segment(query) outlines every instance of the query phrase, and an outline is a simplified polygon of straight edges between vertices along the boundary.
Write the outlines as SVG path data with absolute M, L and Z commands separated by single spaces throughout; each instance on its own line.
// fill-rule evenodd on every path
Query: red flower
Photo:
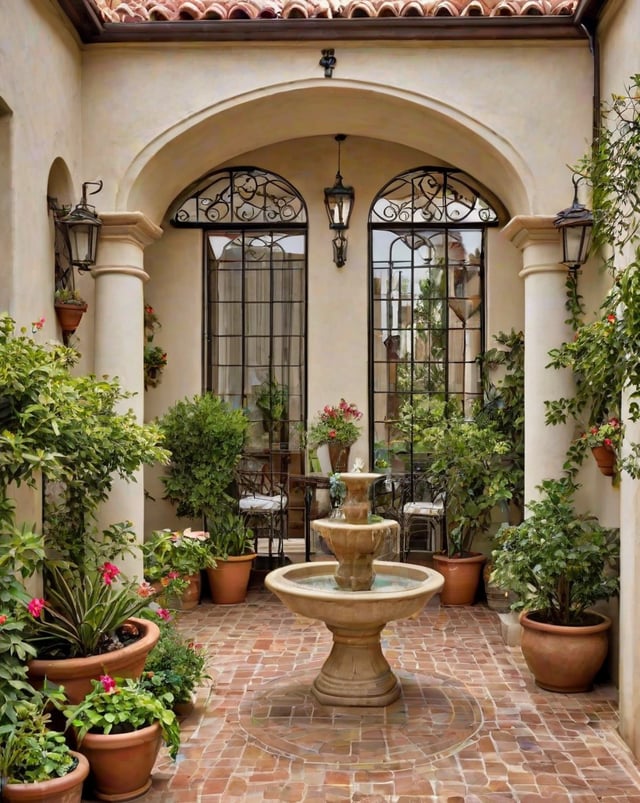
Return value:
M 615 323 L 616 319 L 616 316 L 613 314 L 609 314 L 607 317 L 607 321 L 610 323 Z
M 103 688 L 106 693 L 112 693 L 116 691 L 117 685 L 115 681 L 111 676 L 107 675 L 101 675 L 99 679 L 100 683 L 102 684 Z
M 156 612 L 159 617 L 165 621 L 169 621 L 171 619 L 171 615 L 169 611 L 167 609 L 163 608 L 159 608 Z
M 328 432 L 328 437 L 332 439 L 335 439 L 337 434 L 336 432 L 337 431 L 333 429 Z
M 0 626 L 4 625 L 5 624 L 7 620 L 7 616 L 5 615 L 0 615 Z
M 612 446 L 612 440 L 609 438 L 605 438 L 603 441 L 604 445 L 607 446 Z
M 175 571 L 170 571 L 167 576 L 170 580 L 179 578 L 179 573 Z
M 106 562 L 100 567 L 99 571 L 101 572 L 103 580 L 106 585 L 111 585 L 113 581 L 120 573 L 119 568 L 113 564 L 108 562 Z
M 40 614 L 46 605 L 45 599 L 40 598 L 32 598 L 27 607 L 29 612 L 34 618 L 38 618 Z

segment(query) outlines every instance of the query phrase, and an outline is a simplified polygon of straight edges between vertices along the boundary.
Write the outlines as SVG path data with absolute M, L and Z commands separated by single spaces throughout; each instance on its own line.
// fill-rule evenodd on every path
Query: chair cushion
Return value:
M 403 510 L 404 515 L 425 516 L 431 516 L 440 517 L 444 515 L 444 506 L 442 502 L 410 502 L 404 505 Z
M 239 501 L 239 508 L 241 512 L 254 511 L 259 511 L 270 512 L 283 510 L 286 506 L 286 499 L 281 495 L 250 494 L 242 496 Z

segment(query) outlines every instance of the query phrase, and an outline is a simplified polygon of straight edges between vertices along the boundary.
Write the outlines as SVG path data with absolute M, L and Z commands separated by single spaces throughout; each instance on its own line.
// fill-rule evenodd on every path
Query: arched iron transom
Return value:
M 171 217 L 171 223 L 176 226 L 195 227 L 204 227 L 212 225 L 239 226 L 269 226 L 304 225 L 307 221 L 306 207 L 302 198 L 287 180 L 276 174 L 253 167 L 230 167 L 209 174 L 188 191 L 188 197 L 178 205 Z

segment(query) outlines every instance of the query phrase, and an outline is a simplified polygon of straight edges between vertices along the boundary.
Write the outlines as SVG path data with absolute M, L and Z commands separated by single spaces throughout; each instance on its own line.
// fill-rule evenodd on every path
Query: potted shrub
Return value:
M 170 461 L 166 473 L 162 479 L 165 489 L 165 497 L 175 504 L 178 516 L 207 519 L 216 515 L 219 510 L 233 507 L 235 500 L 233 496 L 235 472 L 245 443 L 249 422 L 244 412 L 231 406 L 211 393 L 176 402 L 160 420 L 159 425 L 164 438 L 164 444 L 170 453 Z M 211 527 L 205 526 L 205 530 L 211 531 Z
M 200 601 L 201 587 L 201 570 L 215 565 L 215 560 L 209 548 L 209 533 L 187 529 L 180 531 L 163 530 L 154 532 L 143 546 L 144 572 L 146 580 L 156 587 L 157 593 L 161 594 L 166 606 L 185 611 L 194 609 Z
M 619 542 L 617 530 L 602 527 L 594 516 L 576 513 L 572 499 L 577 487 L 570 478 L 545 480 L 540 486 L 541 498 L 528 504 L 529 515 L 520 525 L 501 528 L 497 535 L 498 547 L 492 554 L 494 565 L 493 577 L 501 586 L 514 590 L 519 598 L 512 606 L 514 610 L 522 610 L 520 621 L 523 627 L 522 651 L 538 685 L 551 691 L 568 692 L 587 691 L 607 655 L 610 618 L 589 609 L 599 600 L 607 600 L 619 592 L 618 564 Z
M 218 515 L 211 523 L 211 532 L 210 547 L 216 563 L 215 568 L 206 569 L 213 602 L 220 604 L 233 604 L 244 601 L 247 592 L 252 564 L 256 556 L 254 548 L 254 536 L 252 530 L 247 527 L 243 517 L 234 511 L 228 510 Z
M 132 679 L 116 679 L 104 674 L 99 680 L 93 680 L 91 690 L 80 703 L 64 708 L 64 714 L 78 744 L 78 750 L 88 758 L 90 766 L 90 780 L 96 798 L 110 800 L 127 800 L 144 794 L 151 786 L 151 773 L 162 742 L 166 744 L 172 759 L 176 758 L 180 745 L 180 729 L 175 713 L 157 696 Z
M 413 439 L 414 450 L 424 453 L 427 459 L 425 470 L 429 483 L 445 499 L 447 528 L 447 553 L 433 556 L 437 570 L 445 576 L 445 584 L 441 594 L 442 604 L 471 604 L 475 599 L 485 555 L 472 550 L 474 540 L 479 534 L 487 531 L 491 523 L 493 512 L 497 505 L 511 498 L 512 490 L 508 468 L 503 458 L 509 451 L 509 444 L 491 421 L 480 422 L 466 419 L 455 401 L 445 402 L 422 399 L 411 405 L 405 405 L 401 414 L 401 427 Z
M 165 700 L 170 700 L 171 707 L 180 717 L 190 713 L 193 708 L 193 696 L 195 689 L 205 681 L 211 679 L 207 671 L 207 654 L 203 646 L 183 636 L 170 620 L 160 624 L 161 633 L 160 639 L 147 658 L 144 671 L 140 679 L 140 685 Z
M 362 417 L 362 413 L 355 404 L 346 402 L 342 397 L 337 405 L 327 405 L 318 413 L 316 421 L 310 427 L 307 434 L 307 442 L 310 447 L 315 448 L 326 444 L 328 448 L 332 472 L 343 472 L 348 470 L 348 461 L 351 446 L 357 441 L 361 433 L 361 426 L 357 423 Z
M 64 699 L 62 693 L 53 691 L 45 697 L 34 691 L 15 707 L 12 721 L 0 719 L 0 742 L 2 746 L 0 753 L 0 795 L 3 801 L 14 803 L 18 801 L 46 801 L 50 803 L 81 803 L 83 784 L 89 773 L 89 763 L 83 755 L 70 749 L 63 734 L 50 728 L 50 717 L 45 708 L 51 701 Z

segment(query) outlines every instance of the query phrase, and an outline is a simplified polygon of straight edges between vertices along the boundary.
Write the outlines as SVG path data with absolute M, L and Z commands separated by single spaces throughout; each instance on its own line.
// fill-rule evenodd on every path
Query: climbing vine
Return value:
M 550 352 L 550 367 L 572 369 L 576 387 L 574 396 L 547 402 L 547 424 L 557 424 L 572 418 L 582 429 L 582 435 L 570 447 L 564 469 L 574 475 L 583 461 L 589 442 L 588 431 L 612 418 L 619 419 L 623 391 L 627 394 L 629 419 L 637 422 L 640 418 L 640 73 L 631 77 L 629 86 L 623 95 L 614 95 L 603 111 L 604 124 L 592 152 L 583 158 L 574 170 L 591 184 L 594 210 L 594 243 L 603 256 L 604 264 L 612 278 L 612 284 L 594 321 L 585 324 L 583 300 L 578 293 L 575 273 L 570 273 L 567 280 L 567 302 L 568 320 L 574 331 L 574 338 Z M 618 453 L 618 467 L 636 478 L 640 477 L 640 443 L 629 443 L 629 452 L 624 458 Z

